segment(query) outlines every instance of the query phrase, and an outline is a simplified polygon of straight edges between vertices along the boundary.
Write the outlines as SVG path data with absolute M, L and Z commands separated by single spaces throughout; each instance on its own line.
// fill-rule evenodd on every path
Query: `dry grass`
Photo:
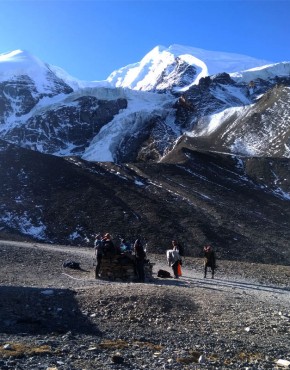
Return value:
M 0 358 L 15 357 L 31 356 L 42 355 L 52 353 L 52 351 L 51 347 L 47 345 L 35 346 L 25 344 L 21 343 L 1 343 L 0 352 Z M 4 345 L 8 345 L 7 347 Z

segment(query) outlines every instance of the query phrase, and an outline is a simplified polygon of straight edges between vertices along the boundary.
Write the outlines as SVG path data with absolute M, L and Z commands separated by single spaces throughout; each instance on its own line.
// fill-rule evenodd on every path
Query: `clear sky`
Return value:
M 82 80 L 104 80 L 115 70 L 140 60 L 157 45 L 168 47 L 173 44 L 196 47 L 207 50 L 237 53 L 275 62 L 290 61 L 290 0 L 148 0 L 0 0 L 0 54 L 19 49 L 26 50 L 43 61 L 60 67 L 73 76 Z

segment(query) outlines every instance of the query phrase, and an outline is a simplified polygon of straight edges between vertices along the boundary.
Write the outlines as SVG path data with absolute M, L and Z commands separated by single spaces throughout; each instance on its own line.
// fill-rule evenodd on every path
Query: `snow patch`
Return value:
M 134 183 L 139 186 L 145 186 L 145 184 L 139 180 L 135 180 Z
M 257 67 L 239 72 L 234 73 L 230 74 L 231 78 L 237 82 L 244 82 L 248 83 L 251 81 L 259 78 L 263 80 L 267 80 L 272 79 L 276 77 L 290 77 L 290 62 L 281 62 L 283 63 L 278 63 Z
M 244 109 L 243 107 L 235 107 L 233 108 L 229 108 L 222 111 L 218 113 L 201 118 L 198 122 L 194 127 L 192 131 L 187 131 L 185 134 L 190 137 L 194 137 L 205 136 L 210 134 L 217 130 L 225 121 L 233 115 L 236 114 Z
M 172 96 L 168 94 L 156 94 L 149 92 L 135 92 L 128 90 L 126 96 L 128 103 L 127 109 L 125 109 L 118 114 L 113 120 L 103 127 L 91 142 L 89 146 L 85 151 L 82 157 L 82 159 L 90 161 L 113 162 L 116 149 L 119 146 L 126 135 L 133 136 L 135 132 L 144 129 L 143 122 L 154 115 L 165 116 L 168 103 L 172 101 Z
M 232 153 L 236 153 L 241 155 L 250 156 L 254 156 L 256 155 L 256 151 L 254 147 L 246 141 L 240 138 L 237 138 L 231 146 L 230 148 Z
M 38 220 L 37 224 L 34 223 L 28 215 L 29 214 L 25 211 L 23 215 L 18 215 L 12 212 L 5 212 L 0 219 L 3 222 L 9 227 L 19 230 L 22 234 L 29 235 L 36 238 L 37 239 L 41 240 L 45 240 L 46 239 L 45 232 L 46 231 L 46 227 L 42 222 L 41 220 Z

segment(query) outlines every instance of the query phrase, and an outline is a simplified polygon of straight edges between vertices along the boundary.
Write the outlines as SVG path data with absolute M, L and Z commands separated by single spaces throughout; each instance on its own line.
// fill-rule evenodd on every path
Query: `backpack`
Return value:
M 179 255 L 182 256 L 184 256 L 184 247 L 182 245 L 178 244 Z
M 146 254 L 144 250 L 142 245 L 140 244 L 141 245 L 137 245 L 135 248 L 135 255 L 137 259 L 145 259 L 146 255 Z
M 80 269 L 80 263 L 74 261 L 68 260 L 70 261 L 66 261 L 63 263 L 63 267 L 66 268 L 76 269 Z
M 165 270 L 159 269 L 161 270 L 158 270 L 157 276 L 161 278 L 171 278 L 171 276 L 170 272 L 169 272 Z
M 116 249 L 112 241 L 110 240 L 104 240 L 103 243 L 103 252 L 105 256 L 112 256 L 116 254 Z

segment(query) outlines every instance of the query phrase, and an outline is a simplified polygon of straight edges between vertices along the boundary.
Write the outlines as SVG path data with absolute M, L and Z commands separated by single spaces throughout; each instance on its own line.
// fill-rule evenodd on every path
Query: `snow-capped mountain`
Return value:
M 192 142 L 197 147 L 229 153 L 234 153 L 247 156 L 274 157 L 290 157 L 290 63 L 275 64 L 266 67 L 229 75 L 221 74 L 204 80 L 206 87 L 203 83 L 189 89 L 185 94 L 187 103 L 194 111 L 184 115 L 184 109 L 179 109 L 181 117 L 189 128 L 186 134 L 187 138 L 192 138 Z
M 23 147 L 59 156 L 76 155 L 90 161 L 113 161 L 118 162 L 141 161 L 159 161 L 173 150 L 176 142 L 180 143 L 185 138 L 196 146 L 205 149 L 247 155 L 290 157 L 289 110 L 289 89 L 290 63 L 286 62 L 275 64 L 236 54 L 212 52 L 184 46 L 174 45 L 168 48 L 157 46 L 139 62 L 114 71 L 105 81 L 81 81 L 69 75 L 60 68 L 46 64 L 23 50 L 0 55 L 0 138 Z
M 184 244 L 197 246 L 188 254 L 196 255 L 199 245 L 208 241 L 219 247 L 223 257 L 253 259 L 264 257 L 264 262 L 283 261 L 290 253 L 281 252 L 289 239 L 288 227 L 290 190 L 289 170 L 290 124 L 290 62 L 273 64 L 242 56 L 204 51 L 175 45 L 169 48 L 156 47 L 139 62 L 114 72 L 104 81 L 81 81 L 23 51 L 0 55 L 0 204 L 0 238 L 18 237 L 57 243 L 79 243 L 97 230 L 111 230 L 116 237 L 121 231 L 133 238 L 138 234 L 150 235 L 152 246 L 164 247 L 172 241 L 160 246 L 160 235 L 182 235 Z
M 269 61 L 259 60 L 248 56 L 237 54 L 222 52 L 207 51 L 202 49 L 178 45 L 173 45 L 168 48 L 161 46 L 157 46 L 144 57 L 140 62 L 126 66 L 112 73 L 107 79 L 108 82 L 117 87 L 127 87 L 131 89 L 142 90 L 170 90 L 174 89 L 177 91 L 187 90 L 190 86 L 197 84 L 202 77 L 224 72 L 228 73 L 242 71 L 252 68 L 263 66 L 270 63 Z
M 44 62 L 27 51 L 25 50 L 16 50 L 8 53 L 0 54 L 0 82 L 4 82 L 8 80 L 16 81 L 20 78 L 26 77 L 32 81 L 38 93 L 51 94 L 56 88 L 55 84 L 58 83 L 68 86 L 73 90 L 76 90 L 85 87 L 94 87 L 107 85 L 107 82 L 93 82 L 83 81 L 73 77 L 61 68 Z

